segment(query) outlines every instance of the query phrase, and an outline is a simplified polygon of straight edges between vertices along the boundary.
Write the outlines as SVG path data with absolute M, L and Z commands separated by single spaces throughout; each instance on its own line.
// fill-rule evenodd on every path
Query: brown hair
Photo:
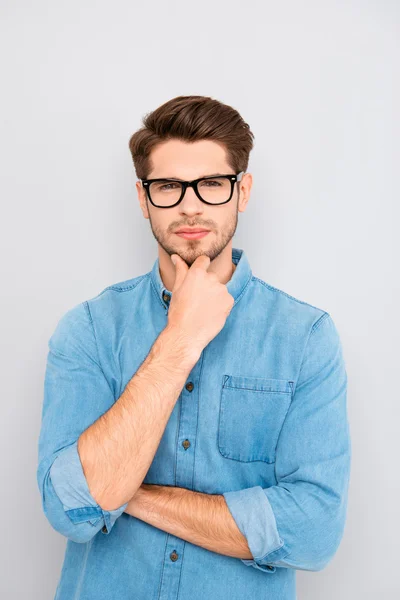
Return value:
M 146 114 L 142 120 L 143 127 L 134 133 L 129 140 L 129 147 L 138 179 L 146 179 L 151 171 L 150 151 L 158 144 L 173 138 L 188 142 L 192 142 L 207 139 L 222 144 L 227 153 L 227 162 L 236 174 L 247 170 L 249 155 L 253 147 L 254 136 L 248 125 L 234 108 L 210 97 L 193 95 L 191 96 L 178 96 L 166 102 L 153 111 Z

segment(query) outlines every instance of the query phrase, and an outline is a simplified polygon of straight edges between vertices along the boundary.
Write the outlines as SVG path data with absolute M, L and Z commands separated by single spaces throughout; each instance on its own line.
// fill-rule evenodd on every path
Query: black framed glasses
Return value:
M 162 208 L 167 208 L 175 206 L 181 202 L 188 187 L 192 187 L 198 198 L 203 202 L 210 205 L 217 205 L 224 204 L 230 201 L 232 197 L 235 183 L 241 181 L 244 171 L 237 174 L 229 174 L 203 177 L 192 181 L 183 181 L 171 178 L 143 179 L 141 181 L 150 201 L 154 206 Z

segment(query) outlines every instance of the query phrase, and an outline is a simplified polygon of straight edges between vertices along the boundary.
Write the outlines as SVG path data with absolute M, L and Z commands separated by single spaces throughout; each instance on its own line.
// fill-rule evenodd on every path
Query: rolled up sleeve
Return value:
M 41 428 L 39 437 L 37 478 L 44 514 L 54 529 L 73 541 L 81 543 L 87 542 L 99 531 L 109 534 L 117 519 L 127 507 L 128 502 L 112 511 L 102 509 L 92 496 L 84 473 L 77 446 L 80 434 L 110 408 L 115 401 L 114 396 L 99 363 L 94 332 L 87 303 L 81 303 L 66 313 L 60 320 L 48 344 L 49 348 L 44 383 L 44 392 Z
M 304 353 L 299 376 L 277 445 L 275 467 L 276 485 L 266 487 L 256 486 L 223 494 L 235 522 L 247 540 L 253 559 L 240 559 L 246 565 L 272 573 L 279 567 L 283 567 L 311 571 L 321 570 L 330 562 L 337 550 L 343 536 L 346 519 L 351 463 L 351 449 L 350 430 L 347 412 L 347 376 L 342 347 L 336 327 L 330 315 L 325 312 L 317 321 L 311 330 Z

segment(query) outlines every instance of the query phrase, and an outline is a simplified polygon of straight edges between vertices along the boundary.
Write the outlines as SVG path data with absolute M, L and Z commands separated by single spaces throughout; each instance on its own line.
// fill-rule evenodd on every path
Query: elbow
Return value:
M 347 495 L 341 497 L 341 501 L 329 512 L 328 519 L 323 519 L 315 531 L 313 540 L 310 545 L 311 549 L 312 565 L 314 571 L 322 571 L 332 561 L 338 550 L 344 535 L 346 521 L 347 503 Z
M 332 560 L 339 546 L 339 542 L 331 543 L 324 543 L 320 540 L 317 542 L 310 542 L 306 545 L 304 540 L 292 549 L 284 558 L 276 561 L 272 560 L 268 561 L 268 564 L 279 567 L 283 567 L 307 571 L 322 571 Z
M 86 543 L 92 539 L 101 528 L 103 521 L 101 517 L 97 516 L 90 520 L 82 520 L 82 522 L 74 522 L 69 516 L 67 511 L 65 511 L 63 506 L 53 487 L 50 476 L 48 471 L 41 482 L 38 475 L 39 488 L 41 493 L 41 500 L 43 513 L 53 529 L 69 540 L 78 543 Z
M 78 543 L 83 544 L 89 542 L 96 534 L 98 530 L 92 525 L 88 523 L 74 524 L 71 521 L 71 524 L 60 523 L 60 521 L 56 520 L 49 515 L 46 515 L 53 529 L 59 533 L 63 536 L 68 540 Z
M 330 562 L 335 554 L 337 549 L 330 546 L 323 547 L 319 553 L 317 553 L 312 550 L 298 561 L 298 565 L 297 568 L 301 570 L 313 571 L 315 572 L 324 570 Z
M 102 519 L 98 518 L 92 521 L 86 521 L 78 523 L 73 522 L 64 510 L 58 498 L 53 500 L 47 499 L 43 505 L 43 511 L 48 521 L 54 530 L 69 540 L 78 543 L 88 543 L 97 533 L 102 525 Z
M 333 540 L 325 541 L 325 543 L 316 544 L 316 548 L 311 548 L 308 555 L 298 568 L 311 571 L 321 571 L 326 568 L 336 554 L 340 543 L 340 539 L 334 538 Z
M 335 515 L 330 515 L 329 523 L 325 520 L 314 524 L 306 529 L 301 528 L 301 535 L 297 535 L 289 545 L 289 553 L 283 560 L 271 563 L 277 566 L 288 567 L 308 571 L 322 571 L 331 561 L 335 555 L 340 545 L 344 532 L 345 518 L 343 513 Z

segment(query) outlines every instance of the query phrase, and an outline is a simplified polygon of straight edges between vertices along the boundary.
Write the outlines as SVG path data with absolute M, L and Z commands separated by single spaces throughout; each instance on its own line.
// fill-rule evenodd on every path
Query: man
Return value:
M 254 136 L 236 110 L 209 97 L 183 96 L 172 99 L 145 117 L 142 128 L 131 137 L 129 144 L 138 178 L 137 190 L 140 207 L 158 243 L 158 257 L 150 272 L 110 286 L 63 314 L 49 342 L 39 453 L 38 480 L 44 511 L 52 526 L 68 539 L 56 598 L 60 600 L 230 599 L 261 598 L 292 600 L 296 598 L 295 570 L 321 571 L 333 557 L 342 538 L 346 516 L 351 450 L 346 404 L 347 377 L 339 335 L 329 313 L 293 297 L 254 276 L 244 250 L 231 246 L 239 215 L 249 202 L 252 177 L 246 170 Z

